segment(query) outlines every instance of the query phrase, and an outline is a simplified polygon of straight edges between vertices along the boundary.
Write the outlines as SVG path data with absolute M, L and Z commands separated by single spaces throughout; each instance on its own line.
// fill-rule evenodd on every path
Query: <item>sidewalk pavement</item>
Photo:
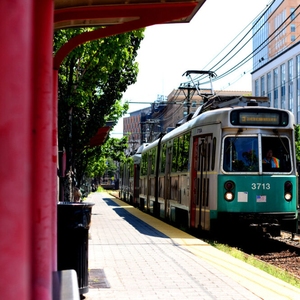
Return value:
M 151 300 L 162 299 L 198 299 L 246 299 L 250 300 L 262 299 L 266 300 L 287 299 L 300 300 L 300 290 L 286 284 L 267 274 L 261 275 L 259 270 L 237 260 L 210 246 L 202 241 L 191 236 L 150 216 L 127 204 L 114 198 L 107 193 L 96 193 L 90 195 L 87 201 L 95 203 L 92 209 L 92 221 L 90 230 L 89 249 L 89 292 L 84 295 L 86 300 L 113 299 L 135 300 L 147 299 Z M 269 284 L 264 281 L 265 275 L 272 283 L 273 287 L 264 287 Z M 247 272 L 251 272 L 253 278 L 249 281 Z M 246 271 L 242 268 L 250 267 L 250 271 Z

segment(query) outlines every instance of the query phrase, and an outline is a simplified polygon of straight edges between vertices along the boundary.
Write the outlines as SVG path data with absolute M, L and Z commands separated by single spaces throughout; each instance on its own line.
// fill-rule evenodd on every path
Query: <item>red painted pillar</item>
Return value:
M 0 37 L 1 41 L 0 54 L 0 68 L 1 72 L 0 89 L 1 108 L 0 113 L 0 171 L 1 193 L 0 226 L 0 268 L 1 272 L 0 283 L 1 298 L 7 300 L 21 299 L 26 300 L 31 300 L 30 289 L 31 262 L 30 257 L 30 234 L 31 174 L 31 121 L 32 95 L 30 86 L 32 79 L 31 47 L 32 43 L 32 0 L 0 0 Z
M 52 154 L 53 172 L 53 180 L 54 184 L 52 186 L 52 193 L 53 191 L 52 200 L 53 198 L 52 207 L 52 230 L 53 246 L 52 244 L 53 251 L 52 255 L 53 259 L 52 258 L 53 269 L 57 271 L 57 203 L 59 198 L 58 191 L 58 187 L 59 185 L 57 173 L 58 163 L 58 119 L 57 121 L 58 113 L 58 71 L 53 69 L 53 136 L 52 134 L 53 142 Z
M 32 231 L 33 235 L 32 244 L 32 290 L 33 294 L 32 299 L 39 300 L 48 300 L 52 299 L 53 243 L 53 202 L 53 188 L 55 184 L 53 180 L 53 109 L 53 61 L 52 57 L 53 41 L 53 21 L 54 9 L 52 0 L 34 0 L 34 24 L 33 28 L 34 38 L 33 60 L 34 64 L 33 93 L 34 97 L 33 118 L 33 142 L 32 146 L 33 152 L 32 162 L 33 166 L 32 181 Z

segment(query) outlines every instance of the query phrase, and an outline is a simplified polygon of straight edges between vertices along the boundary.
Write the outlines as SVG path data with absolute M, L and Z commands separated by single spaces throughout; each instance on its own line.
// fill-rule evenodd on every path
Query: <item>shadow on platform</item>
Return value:
M 131 214 L 112 200 L 109 198 L 103 198 L 103 202 L 104 200 L 108 206 L 112 206 L 114 211 L 121 217 L 131 225 L 142 234 L 150 236 L 152 236 L 164 238 L 168 238 L 169 237 L 165 235 L 159 231 L 155 229 L 143 221 Z M 138 208 L 134 208 L 132 209 L 136 209 Z

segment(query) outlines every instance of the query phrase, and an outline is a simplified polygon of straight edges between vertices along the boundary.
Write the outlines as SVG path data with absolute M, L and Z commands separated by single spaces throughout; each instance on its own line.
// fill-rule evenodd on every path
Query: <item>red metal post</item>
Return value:
M 53 197 L 53 188 L 55 184 L 53 181 L 53 112 L 53 61 L 52 57 L 53 43 L 53 21 L 54 9 L 52 0 L 43 0 L 45 1 L 34 0 L 34 25 L 33 29 L 34 43 L 33 55 L 34 65 L 33 90 L 34 107 L 33 108 L 33 140 L 32 147 L 33 151 L 32 164 L 33 168 L 32 177 L 32 231 L 33 235 L 32 244 L 32 289 L 33 294 L 32 299 L 40 300 L 38 299 L 48 300 L 52 299 L 53 243 L 53 204 L 55 200 Z
M 52 233 L 53 243 L 52 247 L 53 251 L 52 256 L 52 261 L 53 269 L 57 271 L 57 202 L 59 197 L 58 192 L 58 187 L 59 185 L 57 173 L 58 165 L 58 119 L 57 121 L 58 115 L 58 75 L 58 71 L 53 69 L 53 125 L 52 144 L 53 142 L 52 153 L 53 175 L 52 194 Z
M 31 180 L 31 112 L 32 105 L 31 90 L 30 86 L 32 78 L 31 49 L 32 41 L 31 22 L 32 0 L 1 0 L 0 5 L 0 35 L 1 39 L 0 56 L 0 68 L 1 72 L 0 89 L 1 104 L 0 117 L 0 172 L 1 194 L 0 241 L 0 263 L 1 277 L 0 282 L 1 298 L 8 300 L 22 299 L 27 300 L 31 299 L 30 290 L 30 226 Z

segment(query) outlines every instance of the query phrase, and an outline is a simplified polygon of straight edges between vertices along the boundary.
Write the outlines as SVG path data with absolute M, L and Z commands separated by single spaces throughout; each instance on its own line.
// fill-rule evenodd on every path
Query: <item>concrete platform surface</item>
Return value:
M 235 300 L 240 299 L 254 300 L 261 299 L 270 300 L 285 299 L 300 300 L 300 290 L 264 272 L 226 254 L 200 240 L 153 217 L 113 197 L 106 192 L 101 193 L 97 192 L 90 195 L 86 201 L 95 203 L 92 209 L 92 222 L 90 230 L 89 249 L 89 292 L 84 295 L 86 300 L 113 299 L 127 299 L 134 300 L 147 299 L 151 300 L 158 299 L 231 299 Z

